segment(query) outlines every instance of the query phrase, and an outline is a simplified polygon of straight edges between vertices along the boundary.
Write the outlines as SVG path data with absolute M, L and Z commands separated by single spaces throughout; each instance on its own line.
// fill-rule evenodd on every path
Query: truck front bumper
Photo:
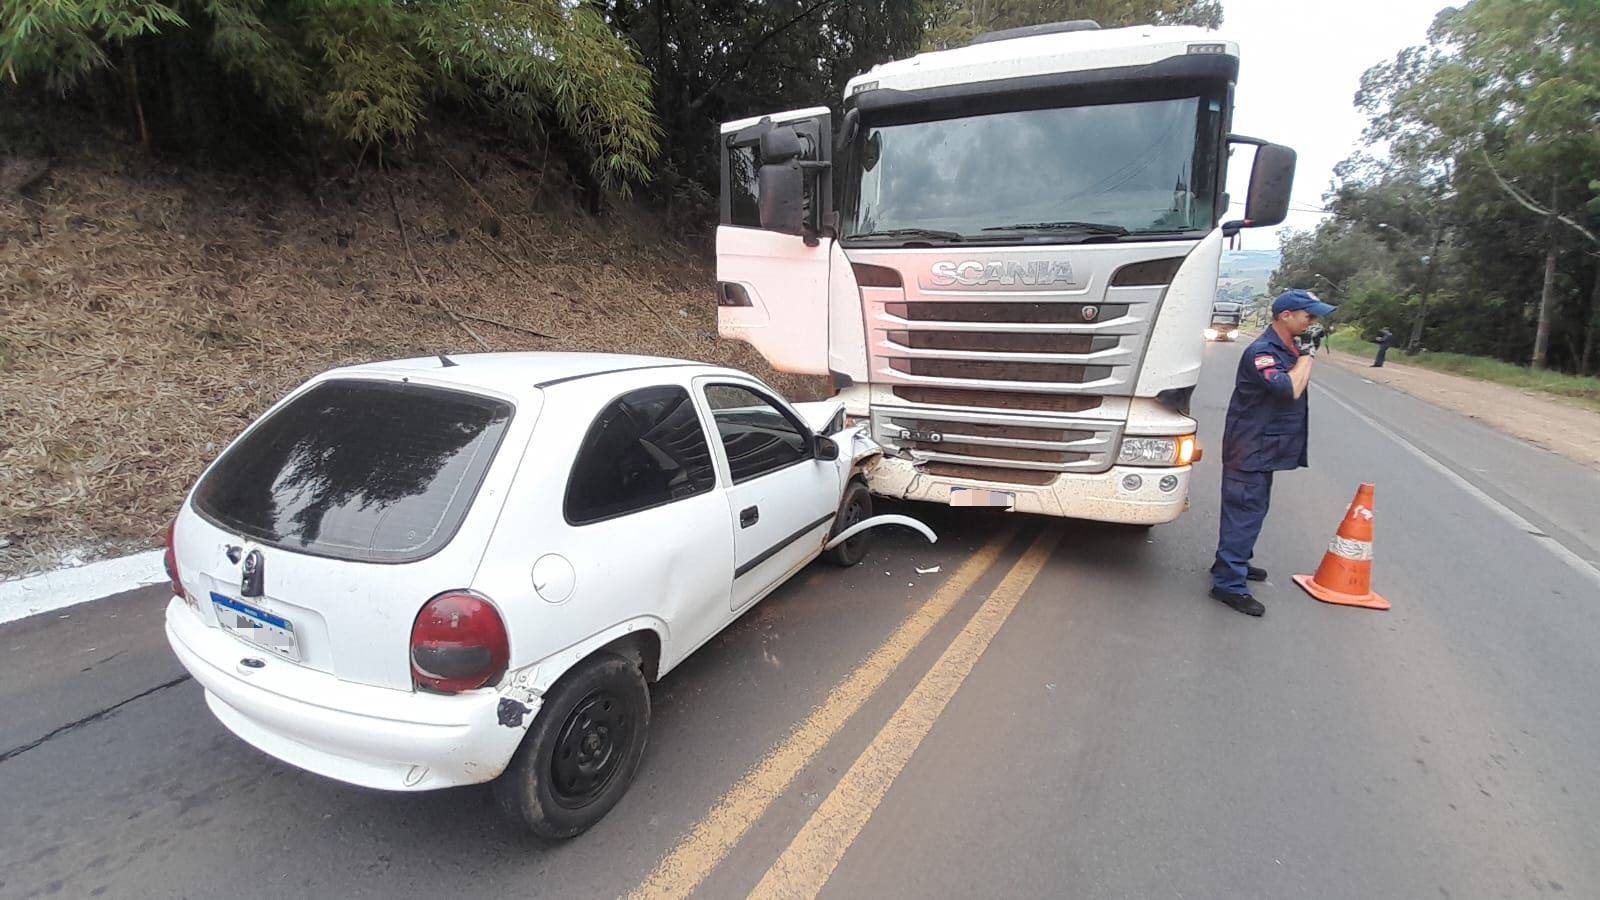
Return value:
M 869 488 L 879 496 L 949 504 L 952 488 L 975 488 L 1009 493 L 1015 495 L 1014 511 L 1036 514 L 1127 524 L 1160 524 L 1174 521 L 1188 506 L 1189 466 L 1166 468 L 1139 466 L 1114 466 L 1106 472 L 1092 474 L 1062 473 L 1049 484 L 1036 486 L 972 480 L 926 474 L 912 461 L 886 457 L 879 459 L 867 472 Z M 1169 475 L 1176 479 L 1170 490 L 1162 490 L 1162 480 Z M 1132 487 L 1128 475 L 1138 475 L 1138 487 Z

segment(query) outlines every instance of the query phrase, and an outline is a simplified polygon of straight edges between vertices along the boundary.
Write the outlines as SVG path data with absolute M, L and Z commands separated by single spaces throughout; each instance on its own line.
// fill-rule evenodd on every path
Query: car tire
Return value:
M 846 488 L 830 534 L 830 538 L 851 526 L 872 516 L 872 497 L 865 484 L 853 479 Z M 824 559 L 835 566 L 852 567 L 862 563 L 870 549 L 871 538 L 868 530 L 823 553 Z
M 616 805 L 631 783 L 641 762 L 648 737 L 651 698 L 643 674 L 633 662 L 611 653 L 599 653 L 582 661 L 564 676 L 545 694 L 541 708 L 505 772 L 491 784 L 494 796 L 504 812 L 544 841 L 571 839 L 594 825 Z

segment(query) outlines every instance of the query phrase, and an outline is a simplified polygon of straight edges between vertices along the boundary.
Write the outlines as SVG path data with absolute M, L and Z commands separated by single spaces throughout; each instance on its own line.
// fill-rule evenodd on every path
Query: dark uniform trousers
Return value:
M 1274 472 L 1297 468 L 1307 464 L 1308 405 L 1305 393 L 1296 399 L 1288 373 L 1300 355 L 1297 350 L 1285 344 L 1271 327 L 1241 355 L 1224 434 L 1222 479 L 1218 545 L 1211 573 L 1214 587 L 1233 593 L 1246 593 L 1246 574 L 1269 507 Z
M 1235 593 L 1246 592 L 1246 572 L 1269 507 L 1273 473 L 1223 469 L 1219 535 L 1215 561 L 1211 569 L 1214 586 Z

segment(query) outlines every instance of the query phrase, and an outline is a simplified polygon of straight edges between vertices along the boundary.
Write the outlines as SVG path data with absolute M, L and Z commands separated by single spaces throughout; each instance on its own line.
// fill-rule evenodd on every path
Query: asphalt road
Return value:
M 1202 897 L 1459 897 L 1600 896 L 1600 572 L 1600 475 L 1326 365 L 1313 381 L 1311 469 L 1281 476 L 1257 558 L 1273 575 L 1258 591 L 1269 613 L 1250 620 L 1205 597 L 1219 486 L 1215 455 L 1201 465 L 1191 512 L 1174 525 L 1141 530 L 914 507 L 944 538 L 932 549 L 905 535 L 882 541 L 859 569 L 810 568 L 655 687 L 652 741 L 632 792 L 595 830 L 560 847 L 542 847 L 499 820 L 485 788 L 399 796 L 344 786 L 282 765 L 236 740 L 215 722 L 163 643 L 160 589 L 148 589 L 0 627 L 0 897 L 602 896 L 697 889 L 701 896 Z M 1395 605 L 1387 614 L 1322 605 L 1304 596 L 1287 576 L 1313 569 L 1360 481 L 1377 483 L 1377 586 Z M 1216 448 L 1238 345 L 1213 346 L 1196 404 L 1206 446 Z

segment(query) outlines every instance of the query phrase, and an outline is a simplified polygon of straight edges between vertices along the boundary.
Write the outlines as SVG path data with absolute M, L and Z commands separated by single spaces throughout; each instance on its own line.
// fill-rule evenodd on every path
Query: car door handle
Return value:
M 755 506 L 751 506 L 741 511 L 740 516 L 740 524 L 741 528 L 747 528 L 756 524 L 759 519 L 759 509 Z

